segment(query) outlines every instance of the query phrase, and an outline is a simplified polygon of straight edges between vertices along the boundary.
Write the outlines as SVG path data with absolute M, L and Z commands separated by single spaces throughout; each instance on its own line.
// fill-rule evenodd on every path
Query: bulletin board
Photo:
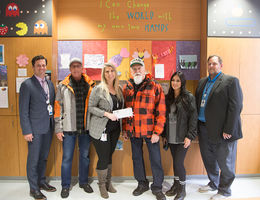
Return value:
M 80 58 L 83 62 L 84 70 L 91 79 L 96 80 L 101 80 L 101 71 L 104 63 L 107 62 L 114 64 L 116 68 L 120 80 L 127 80 L 131 78 L 130 71 L 130 61 L 134 58 L 138 57 L 144 60 L 146 72 L 151 74 L 156 80 L 170 80 L 171 75 L 177 70 L 182 71 L 185 75 L 187 80 L 199 80 L 200 76 L 200 41 L 136 41 L 132 40 L 130 41 L 126 40 L 122 41 L 118 40 L 93 40 L 89 41 L 58 41 L 58 80 L 62 80 L 70 73 L 69 66 L 70 59 L 74 57 Z M 163 73 L 163 77 L 159 77 L 155 70 L 157 64 L 159 64 Z
M 0 37 L 41 37 L 52 36 L 52 0 L 11 0 L 13 1 L 7 0 L 0 0 Z

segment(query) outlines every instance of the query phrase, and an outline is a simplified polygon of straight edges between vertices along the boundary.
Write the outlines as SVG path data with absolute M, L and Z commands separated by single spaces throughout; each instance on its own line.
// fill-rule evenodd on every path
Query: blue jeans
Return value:
M 69 188 L 71 183 L 71 172 L 73 157 L 75 146 L 76 140 L 78 137 L 79 155 L 79 184 L 82 185 L 88 183 L 88 176 L 90 159 L 89 158 L 89 152 L 90 142 L 91 140 L 89 134 L 79 135 L 70 135 L 65 133 L 67 132 L 64 132 L 63 145 L 63 152 L 62 163 L 61 172 L 62 184 L 62 188 Z
M 153 183 L 151 186 L 151 190 L 156 192 L 157 191 L 161 191 L 164 178 L 164 174 L 161 162 L 160 146 L 159 142 L 155 143 L 151 143 L 151 139 L 149 138 L 138 138 L 132 137 L 134 138 L 129 138 L 131 139 L 132 155 L 134 171 L 134 175 L 139 184 L 144 184 L 142 183 L 147 182 L 145 168 L 143 156 L 143 139 L 144 139 L 147 145 L 148 149 L 150 162 L 152 171 L 153 179 Z

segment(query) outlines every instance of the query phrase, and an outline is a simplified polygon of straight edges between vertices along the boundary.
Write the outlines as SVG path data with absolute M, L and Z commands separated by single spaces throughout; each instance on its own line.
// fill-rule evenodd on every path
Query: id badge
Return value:
M 47 107 L 47 109 L 49 113 L 49 115 L 53 115 L 53 109 L 51 105 L 49 104 Z
M 204 98 L 201 102 L 200 108 L 201 107 L 205 107 L 205 102 L 206 102 Z
M 107 134 L 106 133 L 102 133 L 100 140 L 103 141 L 107 141 Z

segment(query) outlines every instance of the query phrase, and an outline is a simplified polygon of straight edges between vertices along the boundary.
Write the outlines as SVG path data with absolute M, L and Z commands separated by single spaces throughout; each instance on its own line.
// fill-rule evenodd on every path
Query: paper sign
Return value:
M 17 76 L 16 81 L 16 93 L 19 93 L 21 84 L 23 84 L 21 83 L 30 77 L 22 77 L 24 78 L 19 77 L 19 79 Z
M 70 54 L 62 54 L 60 55 L 61 59 L 61 69 L 69 69 L 70 58 Z
M 119 119 L 128 117 L 132 117 L 133 116 L 133 112 L 131 107 L 129 108 L 127 108 L 113 111 L 113 114 L 116 115 L 117 118 Z
M 104 55 L 102 54 L 84 54 L 84 67 L 87 68 L 103 68 L 104 62 Z
M 155 64 L 155 78 L 164 78 L 164 64 Z
M 18 74 L 19 78 L 21 76 L 27 76 L 27 69 L 25 68 L 18 68 Z
M 0 87 L 0 108 L 8 108 L 8 87 Z

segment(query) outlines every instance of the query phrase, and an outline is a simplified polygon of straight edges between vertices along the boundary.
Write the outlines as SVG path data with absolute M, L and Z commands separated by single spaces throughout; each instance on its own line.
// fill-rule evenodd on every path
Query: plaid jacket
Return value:
M 133 79 L 130 79 L 124 87 L 123 91 L 125 102 L 125 107 L 132 107 L 134 115 L 134 117 L 130 118 L 125 118 L 123 121 L 123 130 L 126 131 L 129 137 L 138 137 L 136 138 L 145 137 L 150 138 L 154 134 L 160 135 L 162 133 L 166 119 L 165 116 L 166 109 L 165 102 L 165 97 L 161 86 L 153 80 L 150 74 L 147 74 L 144 81 L 138 90 L 135 97 L 134 92 L 134 84 Z

